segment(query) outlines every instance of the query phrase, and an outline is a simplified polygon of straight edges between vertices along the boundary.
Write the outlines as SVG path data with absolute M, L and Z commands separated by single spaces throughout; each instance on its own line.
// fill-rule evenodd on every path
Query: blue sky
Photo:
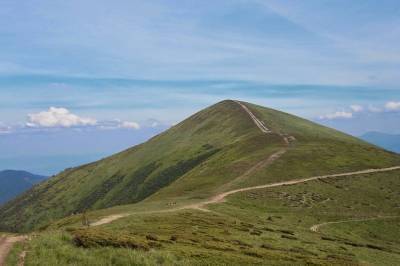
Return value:
M 45 173 L 53 173 L 67 167 L 102 157 L 144 140 L 165 129 L 196 111 L 222 99 L 241 99 L 286 111 L 358 135 L 371 131 L 400 133 L 400 5 L 398 1 L 343 0 L 327 1 L 264 1 L 260 0 L 182 1 L 53 1 L 5 1 L 0 1 L 0 151 L 0 168 L 21 168 L 32 162 L 28 170 Z

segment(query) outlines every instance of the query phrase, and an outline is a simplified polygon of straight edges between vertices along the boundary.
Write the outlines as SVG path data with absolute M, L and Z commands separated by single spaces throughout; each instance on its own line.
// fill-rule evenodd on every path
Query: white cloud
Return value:
M 364 110 L 364 107 L 360 105 L 351 105 L 350 108 L 353 112 L 360 112 Z
M 396 111 L 400 110 L 400 101 L 390 101 L 386 103 L 385 106 L 386 110 L 391 111 Z
M 367 115 L 371 113 L 392 112 L 400 111 L 400 101 L 388 101 L 382 106 L 377 107 L 373 105 L 369 105 L 365 107 L 360 105 L 351 105 L 346 109 L 341 111 L 337 111 L 333 113 L 328 114 L 319 116 L 320 121 L 321 120 L 325 120 L 344 119 L 348 119 L 352 118 L 362 112 L 363 113 L 359 115 Z
M 104 120 L 98 121 L 95 119 L 87 117 L 81 117 L 77 115 L 72 113 L 66 108 L 62 108 L 50 107 L 47 111 L 43 111 L 38 113 L 28 114 L 28 121 L 26 124 L 27 127 L 34 128 L 41 128 L 45 129 L 54 128 L 73 128 L 79 130 L 85 127 L 95 129 L 107 130 L 122 129 L 140 129 L 141 127 L 139 123 L 131 121 L 123 121 L 119 119 L 109 120 Z M 1 126 L 0 129 L 1 132 Z
M 329 120 L 336 119 L 349 119 L 353 117 L 353 113 L 344 111 L 338 111 L 334 113 L 321 116 L 320 115 L 320 119 L 326 120 L 325 119 Z
M 139 124 L 135 122 L 123 121 L 119 126 L 120 128 L 131 129 L 140 129 L 140 125 Z
M 97 124 L 96 120 L 92 118 L 80 117 L 78 115 L 72 114 L 67 108 L 62 108 L 50 107 L 49 110 L 37 113 L 32 114 L 28 114 L 28 122 L 26 125 L 29 127 L 64 127 L 85 126 L 93 126 Z

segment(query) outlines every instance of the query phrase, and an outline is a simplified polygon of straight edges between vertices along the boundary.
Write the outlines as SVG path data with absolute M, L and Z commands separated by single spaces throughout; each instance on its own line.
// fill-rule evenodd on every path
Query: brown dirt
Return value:
M 18 242 L 24 241 L 26 238 L 26 236 L 7 236 L 0 238 L 0 266 L 4 266 L 8 254 L 14 244 Z

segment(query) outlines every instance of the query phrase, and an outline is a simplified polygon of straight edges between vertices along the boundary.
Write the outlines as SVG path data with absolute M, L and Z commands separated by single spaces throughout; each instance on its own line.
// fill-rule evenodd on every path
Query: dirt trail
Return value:
M 110 223 L 121 218 L 128 216 L 130 214 L 117 214 L 119 215 L 114 215 L 108 216 L 99 220 L 98 221 L 91 224 L 91 226 L 97 226 Z
M 288 147 L 285 147 L 280 149 L 276 152 L 269 156 L 265 159 L 253 166 L 244 173 L 238 177 L 228 183 L 222 187 L 221 186 L 221 190 L 224 190 L 224 188 L 229 188 L 231 187 L 235 184 L 239 183 L 247 178 L 254 173 L 262 169 L 267 167 L 282 156 L 287 151 Z
M 238 177 L 226 184 L 219 189 L 225 190 L 235 184 L 239 183 L 244 180 L 252 174 L 272 164 L 276 160 L 280 158 L 289 148 L 290 144 L 289 136 L 287 137 L 280 134 L 284 142 L 285 146 L 280 149 L 260 162 L 253 166 L 244 173 Z M 261 121 L 249 110 L 247 106 L 238 101 L 234 101 L 240 105 L 254 122 L 259 129 L 260 129 L 262 133 L 268 134 L 273 132 L 265 126 L 265 124 Z M 291 139 L 295 139 L 292 136 Z
M 19 257 L 19 259 L 18 266 L 24 266 L 25 264 L 25 260 L 27 252 L 28 251 L 23 250 Z
M 256 125 L 262 132 L 267 133 L 272 133 L 272 131 L 265 126 L 264 122 L 260 121 L 248 108 L 247 106 L 238 101 L 234 101 L 238 104 L 243 108 L 254 122 Z
M 0 266 L 4 266 L 5 264 L 6 258 L 13 245 L 18 242 L 24 241 L 26 238 L 26 236 L 6 236 L 0 238 Z
M 354 219 L 337 221 L 327 222 L 316 224 L 310 227 L 310 230 L 314 232 L 318 232 L 321 227 L 332 224 L 336 224 L 354 222 L 359 222 L 375 220 L 386 219 L 400 218 L 400 216 L 380 216 L 376 217 L 367 218 L 359 219 Z
M 324 179 L 338 177 L 346 176 L 350 176 L 364 174 L 382 172 L 391 171 L 400 169 L 400 166 L 393 167 L 377 169 L 370 169 L 352 172 L 343 173 L 339 174 L 324 175 L 305 178 L 293 180 L 279 182 L 263 185 L 249 187 L 233 190 L 219 194 L 207 201 L 192 205 L 189 205 L 190 208 L 194 206 L 200 208 L 204 208 L 204 206 L 211 204 L 223 202 L 226 197 L 233 194 L 246 191 L 259 189 L 277 187 L 282 186 L 293 185 L 307 182 L 311 181 Z
M 400 170 L 400 166 L 395 166 L 393 167 L 384 168 L 378 169 L 370 169 L 358 171 L 336 174 L 316 176 L 312 177 L 292 180 L 273 183 L 268 184 L 237 189 L 221 193 L 216 195 L 208 200 L 199 203 L 191 204 L 169 209 L 149 211 L 142 211 L 138 212 L 121 214 L 108 216 L 103 218 L 92 224 L 92 226 L 96 226 L 106 224 L 112 222 L 121 218 L 136 214 L 166 213 L 178 211 L 188 209 L 194 209 L 204 211 L 210 211 L 206 209 L 207 205 L 220 203 L 224 202 L 226 197 L 236 193 L 259 189 L 278 187 L 283 186 L 294 185 L 311 181 L 338 177 L 349 176 L 372 173 Z M 321 224 L 312 226 L 309 230 L 315 231 L 311 228 L 317 228 L 314 230 L 318 230 L 318 228 L 326 224 L 333 223 L 339 223 L 337 222 L 328 222 Z M 347 221 L 339 221 L 342 222 L 349 222 Z
M 205 211 L 210 211 L 205 207 L 208 205 L 224 202 L 226 197 L 233 194 L 257 189 L 270 188 L 289 185 L 293 185 L 316 180 L 339 177 L 381 172 L 391 171 L 400 169 L 400 166 L 377 169 L 370 169 L 351 172 L 336 174 L 324 175 L 292 180 L 273 183 L 262 185 L 243 188 L 232 190 L 218 194 L 208 200 L 201 202 L 163 210 L 155 211 L 147 211 L 131 213 L 118 214 L 105 217 L 92 224 L 92 226 L 96 226 L 106 224 L 116 220 L 133 214 L 146 213 L 160 213 L 173 212 L 186 209 L 195 209 Z M 238 182 L 258 170 L 271 164 L 285 153 L 290 145 L 291 141 L 296 139 L 293 137 L 280 134 L 284 141 L 286 146 L 270 156 L 267 159 L 260 162 L 251 168 L 242 175 L 229 183 Z M 272 133 L 272 131 L 267 128 L 262 121 L 259 120 L 245 105 L 238 101 L 234 101 L 237 103 L 246 111 L 257 126 L 263 133 Z

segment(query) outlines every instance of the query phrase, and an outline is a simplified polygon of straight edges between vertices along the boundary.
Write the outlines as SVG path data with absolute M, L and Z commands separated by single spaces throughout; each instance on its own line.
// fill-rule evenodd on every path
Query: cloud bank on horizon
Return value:
M 344 119 L 348 119 L 352 118 L 358 113 L 364 114 L 375 113 L 390 113 L 399 112 L 400 110 L 400 101 L 389 101 L 384 104 L 384 106 L 380 107 L 370 105 L 367 108 L 361 105 L 351 105 L 347 108 L 346 109 L 348 110 L 336 111 L 336 112 L 323 115 L 319 116 L 319 120 L 323 120 Z

